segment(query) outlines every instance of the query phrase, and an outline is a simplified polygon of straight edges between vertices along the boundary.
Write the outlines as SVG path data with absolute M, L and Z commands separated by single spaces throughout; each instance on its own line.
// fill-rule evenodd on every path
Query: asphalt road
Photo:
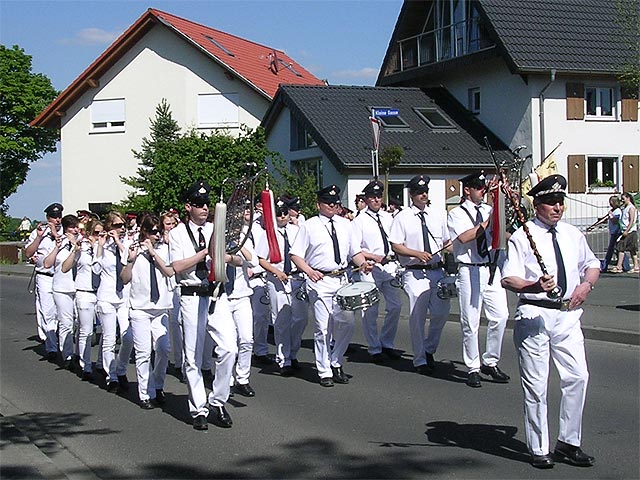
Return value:
M 28 277 L 0 276 L 0 410 L 2 425 L 0 448 L 0 477 L 7 478 L 515 478 L 639 478 L 640 474 L 638 457 L 640 404 L 639 397 L 640 349 L 636 346 L 587 339 L 587 352 L 591 375 L 583 429 L 583 448 L 597 458 L 597 465 L 586 470 L 558 463 L 553 470 L 539 471 L 529 466 L 523 434 L 522 399 L 510 329 L 505 336 L 502 369 L 514 377 L 507 386 L 484 381 L 481 389 L 466 388 L 464 368 L 461 364 L 460 328 L 456 323 L 448 321 L 436 359 L 439 363 L 435 377 L 423 377 L 412 372 L 410 355 L 385 367 L 368 363 L 359 324 L 344 371 L 353 376 L 350 384 L 327 389 L 319 387 L 314 369 L 310 326 L 306 331 L 301 357 L 304 367 L 301 377 L 282 378 L 269 369 L 253 368 L 251 382 L 258 394 L 248 399 L 235 395 L 228 406 L 235 425 L 226 431 L 210 425 L 208 433 L 193 431 L 187 409 L 186 386 L 169 375 L 166 387 L 168 402 L 163 410 L 142 411 L 136 404 L 135 383 L 126 397 L 105 392 L 103 384 L 85 384 L 75 375 L 43 360 L 44 348 L 34 340 L 33 298 L 27 293 Z M 557 431 L 558 377 L 551 374 L 549 402 L 551 441 Z M 403 316 L 396 346 L 407 351 L 409 344 L 407 323 Z M 135 367 L 129 365 L 128 379 L 135 380 Z M 618 312 L 611 308 L 608 315 L 615 317 Z

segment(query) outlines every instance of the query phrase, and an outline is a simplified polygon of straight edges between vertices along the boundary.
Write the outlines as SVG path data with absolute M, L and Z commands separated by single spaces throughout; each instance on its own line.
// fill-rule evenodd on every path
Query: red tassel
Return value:
M 261 192 L 261 200 L 263 208 L 264 223 L 263 225 L 265 229 L 267 237 L 269 249 L 269 261 L 274 264 L 280 263 L 282 258 L 277 240 L 275 227 L 276 223 L 275 214 L 275 206 L 273 194 L 271 190 L 266 189 Z

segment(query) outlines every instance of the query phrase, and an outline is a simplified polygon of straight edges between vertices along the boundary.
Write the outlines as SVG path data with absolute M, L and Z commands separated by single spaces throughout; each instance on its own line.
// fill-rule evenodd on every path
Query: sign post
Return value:
M 372 108 L 371 113 L 370 120 L 373 132 L 373 149 L 371 150 L 372 166 L 374 180 L 378 180 L 379 174 L 379 143 L 381 126 L 381 122 L 378 117 L 399 116 L 399 109 L 381 108 Z

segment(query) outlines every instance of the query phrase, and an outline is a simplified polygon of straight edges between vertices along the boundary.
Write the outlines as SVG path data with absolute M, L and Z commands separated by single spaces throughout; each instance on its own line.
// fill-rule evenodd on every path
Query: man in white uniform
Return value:
M 423 175 L 416 175 L 406 184 L 412 200 L 412 206 L 401 211 L 394 217 L 389 238 L 394 252 L 398 255 L 400 263 L 406 268 L 404 276 L 404 286 L 409 298 L 410 313 L 409 320 L 411 339 L 414 356 L 413 363 L 417 373 L 424 375 L 431 374 L 436 366 L 434 355 L 439 343 L 442 331 L 448 317 L 450 309 L 450 300 L 437 297 L 437 282 L 445 276 L 440 252 L 445 248 L 449 248 L 451 244 L 447 227 L 445 213 L 431 207 L 428 197 L 430 177 Z M 428 334 L 424 336 L 427 312 L 431 315 Z
M 508 246 L 508 258 L 503 269 L 502 286 L 519 294 L 519 301 L 515 314 L 514 340 L 517 350 L 524 398 L 525 432 L 532 465 L 537 468 L 552 468 L 555 462 L 549 454 L 549 436 L 547 418 L 547 392 L 550 356 L 560 377 L 561 393 L 558 440 L 554 452 L 557 458 L 573 465 L 587 467 L 594 464 L 595 459 L 581 450 L 582 415 L 589 375 L 585 356 L 584 341 L 580 320 L 583 311 L 581 306 L 599 278 L 600 264 L 587 244 L 586 238 L 577 228 L 561 221 L 564 211 L 566 179 L 560 175 L 553 175 L 544 179 L 527 193 L 533 198 L 535 218 L 525 224 L 549 273 L 544 274 L 523 225 L 511 236 Z
M 346 268 L 350 259 L 358 266 L 367 263 L 353 237 L 350 221 L 337 215 L 340 189 L 334 184 L 317 191 L 319 215 L 307 220 L 303 223 L 291 249 L 291 258 L 299 270 L 309 277 L 308 286 L 309 301 L 313 306 L 315 320 L 314 345 L 316 364 L 321 386 L 332 387 L 334 383 L 347 384 L 349 380 L 342 367 L 343 358 L 353 334 L 355 320 L 353 312 L 342 310 L 335 300 L 335 294 L 347 281 Z M 370 271 L 370 266 L 363 265 L 363 272 Z M 333 339 L 334 345 L 330 347 Z
M 506 292 L 500 283 L 498 259 L 499 251 L 491 250 L 492 238 L 490 228 L 492 207 L 483 202 L 486 182 L 485 175 L 481 172 L 475 172 L 460 179 L 463 189 L 463 203 L 451 210 L 448 216 L 448 228 L 452 239 L 455 258 L 459 266 L 456 282 L 459 303 L 463 345 L 463 358 L 468 371 L 467 385 L 474 388 L 481 387 L 480 372 L 490 376 L 496 383 L 507 383 L 510 377 L 500 370 L 497 364 L 500 360 L 502 341 L 509 313 L 507 303 Z M 483 306 L 488 323 L 485 353 L 480 357 L 478 334 L 480 323 L 480 313 Z
M 389 359 L 397 359 L 402 357 L 393 347 L 398 325 L 402 304 L 400 296 L 400 290 L 392 285 L 396 273 L 397 267 L 388 237 L 393 219 L 390 214 L 381 209 L 384 188 L 382 182 L 376 180 L 369 183 L 363 190 L 364 200 L 366 208 L 361 210 L 352 223 L 353 229 L 357 244 L 361 246 L 362 252 L 366 259 L 374 264 L 372 273 L 360 275 L 363 281 L 373 282 L 384 297 L 386 309 L 385 316 L 380 333 L 377 322 L 379 309 L 378 302 L 362 312 L 363 331 L 368 344 L 368 352 L 372 361 L 376 363 L 382 363 Z

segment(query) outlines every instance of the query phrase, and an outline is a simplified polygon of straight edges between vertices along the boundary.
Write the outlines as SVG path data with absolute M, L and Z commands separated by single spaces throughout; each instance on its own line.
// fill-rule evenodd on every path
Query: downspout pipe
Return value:
M 539 119 L 540 127 L 539 125 L 540 133 L 540 153 L 541 151 L 540 164 L 546 158 L 545 139 L 545 125 L 544 114 L 545 116 L 544 102 L 545 98 L 544 95 L 546 91 L 552 84 L 555 80 L 556 76 L 556 69 L 551 69 L 550 74 L 550 80 L 542 89 L 539 94 Z

